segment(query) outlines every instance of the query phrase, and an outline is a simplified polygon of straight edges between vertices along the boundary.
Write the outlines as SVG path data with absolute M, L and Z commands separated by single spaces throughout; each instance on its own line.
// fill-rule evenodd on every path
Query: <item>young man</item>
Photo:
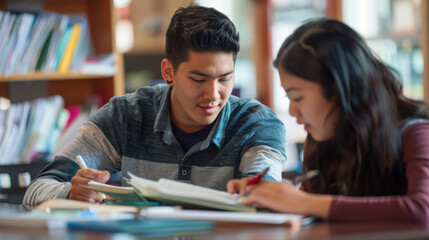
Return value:
M 273 181 L 281 181 L 281 172 L 286 159 L 285 154 L 285 127 L 272 111 L 255 100 L 241 99 L 231 96 L 234 80 L 235 59 L 239 49 L 239 37 L 232 22 L 223 14 L 212 8 L 190 6 L 176 11 L 167 30 L 166 51 L 167 58 L 162 61 L 161 66 L 162 75 L 167 84 L 140 88 L 134 93 L 119 97 L 114 97 L 83 125 L 69 147 L 41 172 L 29 187 L 24 198 L 23 204 L 32 206 L 53 198 L 66 198 L 92 202 L 100 202 L 99 196 L 94 192 L 78 185 L 85 185 L 91 180 L 102 182 L 114 180 L 114 176 L 127 176 L 127 171 L 148 179 L 170 178 L 216 189 L 225 190 L 227 181 L 236 177 L 256 174 L 269 165 L 270 169 L 264 178 Z M 75 159 L 78 154 L 85 159 L 88 169 L 80 169 Z

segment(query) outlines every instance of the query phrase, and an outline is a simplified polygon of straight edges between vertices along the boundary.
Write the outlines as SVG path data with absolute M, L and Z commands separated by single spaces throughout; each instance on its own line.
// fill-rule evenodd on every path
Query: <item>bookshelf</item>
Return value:
M 43 11 L 54 12 L 62 14 L 85 14 L 87 18 L 92 43 L 91 46 L 95 54 L 112 53 L 116 55 L 116 73 L 112 75 L 100 74 L 82 74 L 78 72 L 58 73 L 48 73 L 36 72 L 27 74 L 9 75 L 11 76 L 0 75 L 0 96 L 10 98 L 9 84 L 16 82 L 44 81 L 46 84 L 46 93 L 48 96 L 58 94 L 63 97 L 66 105 L 81 105 L 85 102 L 85 97 L 92 94 L 100 94 L 106 101 L 114 96 L 125 94 L 125 85 L 123 73 L 123 56 L 116 50 L 115 41 L 115 21 L 113 0 L 44 0 L 40 2 L 41 9 L 37 9 L 37 11 Z M 0 0 L 0 11 L 10 11 L 8 1 L 4 0 Z M 30 11 L 34 12 L 34 9 L 24 9 L 21 11 Z M 28 0 L 30 6 L 32 1 Z M 22 3 L 27 1 L 21 0 Z
M 115 20 L 113 0 L 0 0 L 0 11 L 36 12 L 53 12 L 70 15 L 77 14 L 84 14 L 87 20 L 90 33 L 91 47 L 95 55 L 99 55 L 109 53 L 113 53 L 116 58 L 114 65 L 116 68 L 116 72 L 112 74 L 101 73 L 99 74 L 84 74 L 77 71 L 72 71 L 64 73 L 54 72 L 45 73 L 40 71 L 23 74 L 5 75 L 0 75 L 0 96 L 12 99 L 16 89 L 21 83 L 26 84 L 43 86 L 45 96 L 60 95 L 63 97 L 65 106 L 84 105 L 87 96 L 94 95 L 99 95 L 104 101 L 108 101 L 111 97 L 124 94 L 125 90 L 123 58 L 122 54 L 117 51 L 115 43 Z M 47 162 L 33 162 L 29 164 L 19 164 L 1 165 L 0 175 L 5 174 L 10 177 L 12 186 L 4 190 L 0 180 L 0 202 L 21 203 L 26 187 L 16 185 L 18 173 L 29 172 L 32 179 Z M 24 7 L 18 9 L 10 8 L 11 4 L 14 8 L 17 5 Z

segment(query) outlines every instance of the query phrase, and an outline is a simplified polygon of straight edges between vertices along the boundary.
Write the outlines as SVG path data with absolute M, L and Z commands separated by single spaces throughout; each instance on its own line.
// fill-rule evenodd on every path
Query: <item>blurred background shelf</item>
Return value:
M 0 11 L 21 12 L 29 12 L 33 13 L 44 12 L 51 12 L 61 14 L 85 16 L 87 20 L 91 43 L 90 43 L 92 55 L 97 56 L 105 54 L 112 54 L 115 56 L 114 67 L 114 71 L 107 71 L 101 74 L 85 74 L 73 72 L 63 73 L 49 73 L 37 72 L 25 74 L 9 75 L 11 76 L 0 75 L 0 96 L 5 97 L 10 99 L 12 103 L 23 101 L 30 101 L 40 97 L 45 97 L 58 94 L 63 96 L 66 105 L 83 105 L 87 95 L 101 95 L 105 102 L 114 96 L 125 94 L 125 86 L 123 60 L 123 55 L 116 48 L 115 30 L 116 24 L 115 12 L 113 0 L 0 0 Z M 22 89 L 22 91 L 15 91 L 17 83 Z
M 24 81 L 40 81 L 45 80 L 47 81 L 64 80 L 87 79 L 89 79 L 88 80 L 100 78 L 113 77 L 113 75 L 111 74 L 93 74 L 71 73 L 53 73 L 33 72 L 35 73 L 23 74 L 16 74 L 9 76 L 0 75 L 0 82 Z

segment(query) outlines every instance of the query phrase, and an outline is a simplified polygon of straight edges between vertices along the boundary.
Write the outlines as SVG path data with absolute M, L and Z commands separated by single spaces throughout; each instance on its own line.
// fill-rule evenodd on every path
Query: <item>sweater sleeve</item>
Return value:
M 67 148 L 59 155 L 55 157 L 54 161 L 44 168 L 32 182 L 26 191 L 23 201 L 23 205 L 30 207 L 35 206 L 47 200 L 57 198 L 67 198 L 71 189 L 71 180 L 76 173 L 80 168 L 74 160 L 77 155 L 82 155 L 85 159 L 87 166 L 90 168 L 109 171 L 111 174 L 120 171 L 121 158 L 109 141 L 109 140 L 98 127 L 93 123 L 89 121 L 83 123 L 79 131 Z
M 330 209 L 329 216 L 329 220 L 346 221 L 371 221 L 421 223 L 426 225 L 429 221 L 429 125 L 429 121 L 414 123 L 406 129 L 402 135 L 403 147 L 403 159 L 406 169 L 406 176 L 408 183 L 407 194 L 403 196 L 358 197 L 339 196 L 335 196 Z

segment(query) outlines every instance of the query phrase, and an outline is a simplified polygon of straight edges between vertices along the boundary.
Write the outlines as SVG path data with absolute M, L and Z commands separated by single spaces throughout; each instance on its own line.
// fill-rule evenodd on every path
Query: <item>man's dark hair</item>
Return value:
M 188 59 L 189 51 L 204 52 L 208 51 L 211 52 L 233 52 L 234 62 L 240 48 L 239 43 L 239 35 L 234 25 L 229 18 L 220 12 L 213 8 L 208 8 L 195 5 L 189 5 L 191 6 L 179 8 L 175 13 L 172 18 L 166 34 L 166 57 L 172 64 L 175 72 L 177 71 L 179 64 Z

